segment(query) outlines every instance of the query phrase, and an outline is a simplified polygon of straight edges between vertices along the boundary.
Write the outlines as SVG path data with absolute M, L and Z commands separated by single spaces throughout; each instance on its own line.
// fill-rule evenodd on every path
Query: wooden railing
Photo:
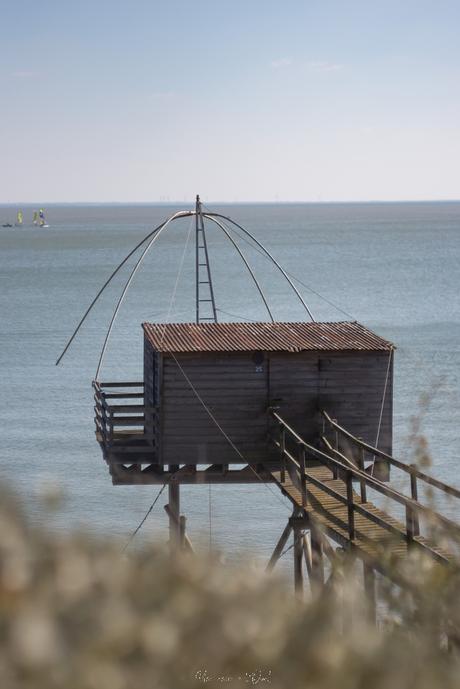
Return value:
M 410 483 L 411 498 L 418 502 L 419 481 L 428 486 L 439 489 L 445 494 L 460 499 L 460 490 L 445 483 L 423 472 L 414 464 L 407 464 L 376 448 L 356 437 L 340 425 L 323 410 L 323 440 L 331 451 L 350 461 L 355 460 L 359 469 L 364 472 L 366 458 L 372 461 L 376 458 L 385 462 L 408 475 Z M 352 449 L 352 458 L 346 457 L 345 452 L 345 446 Z M 327 436 L 328 429 L 333 435 L 332 442 Z M 341 443 L 342 438 L 345 442 Z
M 419 516 L 425 516 L 428 522 L 443 526 L 449 532 L 460 535 L 460 526 L 450 520 L 366 473 L 337 451 L 331 455 L 316 448 L 304 441 L 282 418 L 274 409 L 269 412 L 278 425 L 278 438 L 274 439 L 275 445 L 279 448 L 281 464 L 280 479 L 284 484 L 286 473 L 290 476 L 292 483 L 301 492 L 302 506 L 307 510 L 309 503 L 309 484 L 314 485 L 347 507 L 347 527 L 349 541 L 353 542 L 356 537 L 355 514 L 362 515 L 391 534 L 403 540 L 410 546 L 415 545 L 428 553 L 436 559 L 445 562 L 446 558 L 433 550 L 419 538 Z M 405 512 L 405 530 L 400 529 L 366 508 L 367 489 L 371 489 L 402 506 Z M 333 477 L 343 480 L 346 485 L 346 493 L 342 494 L 310 472 L 306 471 L 306 460 L 312 459 L 331 470 Z M 361 485 L 361 501 L 357 503 L 353 487 L 354 480 Z M 364 533 L 360 533 L 360 537 L 372 541 Z
M 155 432 L 157 408 L 144 405 L 144 382 L 105 382 L 93 381 L 95 408 L 95 419 L 97 437 L 106 451 L 114 450 L 118 453 L 139 453 L 139 449 L 144 445 L 154 446 L 156 438 Z

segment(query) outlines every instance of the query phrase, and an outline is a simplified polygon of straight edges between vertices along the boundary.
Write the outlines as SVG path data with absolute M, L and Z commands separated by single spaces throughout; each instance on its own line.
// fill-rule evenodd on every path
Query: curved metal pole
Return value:
M 218 213 L 208 213 L 207 215 L 221 218 L 231 223 L 242 231 L 252 239 L 263 251 L 281 272 L 299 299 L 313 322 L 315 322 L 315 318 L 299 292 L 287 274 L 281 266 L 271 254 L 253 235 L 240 225 L 228 217 Z
M 264 303 L 270 318 L 273 323 L 274 319 L 264 294 L 261 287 L 250 266 L 245 256 L 239 247 L 225 227 L 221 222 L 211 216 L 207 214 L 202 215 L 218 225 L 225 234 L 229 240 L 233 245 L 237 251 L 248 270 Z
M 79 331 L 84 322 L 92 309 L 108 285 L 119 271 L 131 257 L 142 245 L 163 228 L 166 221 L 159 225 L 141 240 L 125 257 L 122 261 L 112 273 L 101 288 L 85 312 L 56 362 L 55 365 L 59 365 Z
M 180 217 L 188 217 L 195 214 L 192 212 L 179 211 L 173 215 L 160 227 L 156 233 L 150 240 L 132 270 L 119 298 L 110 322 L 103 345 L 100 356 L 95 376 L 95 380 L 97 381 L 103 361 L 112 329 L 119 310 L 128 289 L 138 269 L 141 265 L 143 260 L 151 247 L 161 234 L 172 221 Z

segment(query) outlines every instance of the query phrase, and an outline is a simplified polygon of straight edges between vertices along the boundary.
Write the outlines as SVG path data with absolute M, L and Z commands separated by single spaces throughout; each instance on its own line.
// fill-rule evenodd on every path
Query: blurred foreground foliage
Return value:
M 124 556 L 119 543 L 73 535 L 61 537 L 31 527 L 17 510 L 17 501 L 3 493 L 0 514 L 0 689 L 189 689 L 227 685 L 233 687 L 264 685 L 284 689 L 311 687 L 322 689 L 397 689 L 402 688 L 447 689 L 460 686 L 460 660 L 455 645 L 447 643 L 448 635 L 454 643 L 460 628 L 459 578 L 457 568 L 441 568 L 417 557 L 408 561 L 406 575 L 414 581 L 416 595 L 387 584 L 380 587 L 381 622 L 377 627 L 369 622 L 358 565 L 343 563 L 333 575 L 336 583 L 302 604 L 295 600 L 290 583 L 263 574 L 255 568 L 231 569 L 205 558 L 183 556 L 172 559 L 163 551 L 135 550 Z

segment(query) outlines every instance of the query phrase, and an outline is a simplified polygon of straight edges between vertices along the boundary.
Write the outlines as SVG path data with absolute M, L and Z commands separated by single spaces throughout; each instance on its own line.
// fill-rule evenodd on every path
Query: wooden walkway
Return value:
M 331 495 L 332 491 L 339 494 L 346 500 L 347 490 L 345 481 L 333 477 L 332 471 L 323 466 L 306 469 L 306 481 L 308 488 L 308 499 L 305 510 L 309 523 L 314 523 L 341 547 L 348 548 L 352 546 L 355 554 L 385 575 L 396 563 L 396 558 L 406 557 L 410 545 L 406 541 L 406 526 L 370 502 L 363 502 L 359 494 L 354 491 L 353 498 L 355 507 L 362 507 L 368 514 L 356 513 L 354 519 L 355 536 L 351 540 L 349 532 L 348 505 Z M 303 509 L 301 490 L 295 486 L 289 476 L 282 483 L 280 471 L 271 471 L 271 476 L 299 512 Z M 414 544 L 418 545 L 432 557 L 443 562 L 449 562 L 450 554 L 432 543 L 426 537 L 414 536 Z M 388 528 L 381 526 L 377 521 L 384 521 Z M 319 486 L 319 483 L 324 484 L 324 488 Z
M 278 424 L 279 436 L 275 441 L 282 458 L 281 469 L 267 468 L 267 473 L 291 502 L 294 510 L 291 525 L 299 530 L 316 529 L 362 560 L 365 565 L 397 581 L 399 564 L 407 555 L 409 549 L 416 548 L 440 563 L 448 564 L 453 556 L 433 539 L 432 526 L 442 527 L 458 536 L 460 527 L 445 517 L 422 504 L 418 499 L 418 485 L 422 481 L 456 497 L 460 497 L 460 491 L 421 472 L 415 467 L 404 464 L 355 438 L 325 414 L 325 419 L 333 431 L 337 447 L 332 447 L 325 433 L 323 437 L 324 450 L 319 450 L 308 444 L 273 410 L 271 415 Z M 365 453 L 382 455 L 379 459 L 383 459 L 409 474 L 412 493 L 410 497 L 396 490 L 390 485 L 375 478 L 365 471 Z M 369 491 L 374 491 L 385 497 L 385 509 L 381 509 L 368 499 Z M 341 434 L 346 440 L 347 455 L 338 440 Z M 284 541 L 278 552 L 282 549 L 288 534 L 283 534 Z M 405 514 L 405 522 L 401 521 L 400 514 Z M 424 528 L 427 535 L 420 534 Z

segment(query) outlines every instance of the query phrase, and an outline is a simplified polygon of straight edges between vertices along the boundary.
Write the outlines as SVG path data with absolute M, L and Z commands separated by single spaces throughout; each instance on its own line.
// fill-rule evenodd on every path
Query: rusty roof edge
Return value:
M 252 351 L 256 350 L 294 352 L 307 351 L 390 351 L 396 348 L 394 344 L 378 335 L 357 321 L 334 321 L 318 323 L 301 321 L 293 322 L 278 322 L 274 323 L 262 322 L 210 323 L 203 324 L 189 323 L 155 323 L 143 322 L 142 327 L 153 346 L 160 351 L 181 352 L 222 351 Z M 160 343 L 157 339 L 161 335 Z

